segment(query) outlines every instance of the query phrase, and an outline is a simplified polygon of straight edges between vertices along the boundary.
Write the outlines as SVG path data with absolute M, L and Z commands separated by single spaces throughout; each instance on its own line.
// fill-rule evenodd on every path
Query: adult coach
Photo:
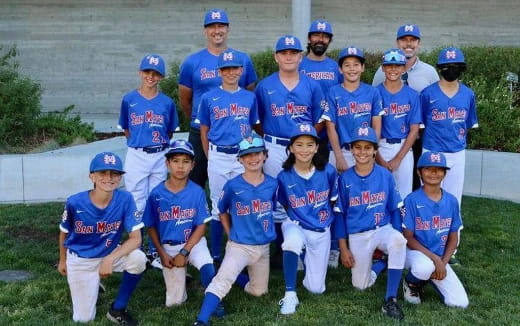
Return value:
M 420 49 L 421 39 L 421 33 L 418 25 L 412 24 L 405 24 L 398 28 L 397 33 L 396 46 L 404 52 L 406 57 L 405 72 L 402 76 L 403 83 L 420 93 L 423 89 L 432 84 L 439 81 L 439 77 L 435 68 L 419 59 L 418 54 Z M 422 152 L 422 141 L 419 135 L 412 148 L 414 156 L 414 162 L 416 162 Z M 377 86 L 385 80 L 385 75 L 380 66 L 374 76 L 372 85 Z M 420 188 L 420 180 L 417 174 L 413 173 L 413 189 Z M 414 169 L 415 171 L 416 163 L 414 163 Z
M 179 80 L 179 95 L 181 108 L 186 116 L 191 118 L 190 126 L 189 141 L 194 147 L 196 164 L 190 175 L 190 179 L 204 188 L 207 180 L 207 158 L 204 153 L 202 146 L 200 135 L 200 125 L 196 119 L 199 105 L 202 94 L 221 85 L 222 81 L 217 68 L 219 54 L 228 48 L 227 43 L 227 39 L 229 31 L 229 21 L 226 11 L 219 9 L 211 9 L 204 15 L 204 34 L 207 39 L 206 48 L 194 53 L 187 57 L 180 67 Z M 244 63 L 244 71 L 239 81 L 239 86 L 251 90 L 253 90 L 257 77 L 252 62 L 247 54 L 240 52 L 243 57 Z

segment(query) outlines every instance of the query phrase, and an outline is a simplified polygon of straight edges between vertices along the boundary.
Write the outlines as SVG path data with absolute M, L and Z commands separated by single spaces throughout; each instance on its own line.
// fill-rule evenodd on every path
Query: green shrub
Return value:
M 163 93 L 167 95 L 173 99 L 176 105 L 177 111 L 180 121 L 180 127 L 181 131 L 188 131 L 191 117 L 186 117 L 181 108 L 179 98 L 178 85 L 178 81 L 180 66 L 180 62 L 176 61 L 169 64 L 170 66 L 169 72 L 166 77 L 160 83 L 160 88 Z

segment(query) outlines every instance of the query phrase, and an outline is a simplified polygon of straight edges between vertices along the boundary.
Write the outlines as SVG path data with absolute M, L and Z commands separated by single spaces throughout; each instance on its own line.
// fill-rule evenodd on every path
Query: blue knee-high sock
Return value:
M 117 295 L 113 305 L 113 309 L 120 310 L 126 308 L 131 295 L 135 289 L 143 274 L 131 274 L 125 271 L 124 271 L 120 287 Z
M 373 263 L 372 267 L 372 271 L 373 271 L 379 276 L 381 272 L 385 270 L 387 267 L 387 262 L 383 260 L 379 260 L 374 263 Z
M 339 244 L 338 240 L 332 239 L 331 241 L 331 245 L 330 250 L 339 250 Z
M 388 269 L 387 274 L 387 288 L 386 290 L 385 301 L 392 297 L 397 298 L 397 294 L 400 283 L 403 270 L 401 269 Z
M 286 287 L 286 291 L 296 291 L 297 265 L 298 267 L 298 255 L 291 251 L 283 251 L 283 268 Z
M 200 278 L 202 286 L 205 288 L 208 286 L 215 275 L 215 268 L 213 264 L 206 264 L 201 267 L 200 272 Z
M 221 252 L 223 232 L 223 227 L 221 222 L 216 220 L 212 220 L 210 223 L 210 249 L 212 257 L 215 260 L 220 260 L 221 258 Z
M 276 235 L 275 244 L 277 251 L 281 251 L 281 246 L 283 242 L 283 233 L 281 228 L 282 224 L 283 223 L 275 223 L 275 231 Z
M 208 324 L 210 318 L 212 314 L 215 310 L 220 302 L 221 301 L 219 297 L 214 294 L 210 292 L 206 292 L 201 309 L 197 318 L 198 321 L 201 321 L 207 324 Z
M 416 277 L 410 272 L 409 271 L 405 277 L 405 281 L 409 283 L 419 284 L 424 282 L 424 281 L 419 279 Z
M 240 288 L 244 289 L 246 285 L 250 280 L 249 276 L 245 273 L 240 273 L 237 277 L 235 284 L 237 284 Z

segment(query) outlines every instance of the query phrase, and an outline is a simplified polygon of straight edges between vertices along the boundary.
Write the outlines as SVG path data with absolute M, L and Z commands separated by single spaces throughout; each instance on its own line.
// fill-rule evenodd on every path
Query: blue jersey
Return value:
M 258 111 L 256 97 L 254 93 L 244 89 L 240 89 L 235 92 L 229 92 L 219 87 L 204 94 L 202 97 L 198 111 L 198 120 L 200 124 L 209 127 L 208 138 L 211 143 L 222 146 L 232 146 L 238 144 L 243 138 L 243 136 L 251 132 L 251 126 L 259 123 Z
M 429 250 L 439 256 L 443 257 L 449 234 L 453 232 L 457 232 L 462 227 L 462 223 L 459 211 L 459 207 L 457 199 L 449 193 L 443 190 L 441 199 L 437 202 L 430 199 L 424 192 L 422 187 L 407 196 L 404 202 L 405 210 L 403 223 L 403 227 L 413 232 L 414 238 Z
M 337 176 L 336 169 L 328 163 L 323 171 L 315 169 L 313 174 L 309 179 L 305 179 L 296 172 L 293 167 L 289 170 L 282 170 L 278 176 L 278 185 L 279 183 L 278 198 L 279 202 L 286 208 L 288 216 L 291 220 L 296 221 L 304 228 L 309 229 L 322 229 L 330 226 L 333 220 L 332 205 L 331 201 L 335 201 L 338 195 L 337 188 Z
M 122 100 L 119 119 L 119 125 L 124 129 L 129 130 L 130 136 L 127 140 L 127 146 L 137 148 L 160 145 L 169 143 L 169 134 L 175 131 L 179 124 L 176 107 L 171 98 L 160 92 L 152 99 L 145 99 L 136 89 L 124 95 Z
M 353 166 L 339 176 L 339 198 L 336 206 L 341 213 L 342 218 L 341 223 L 336 223 L 336 238 L 345 238 L 347 234 L 353 234 L 370 230 L 386 225 L 391 222 L 392 215 L 400 216 L 400 208 L 402 204 L 401 198 L 396 188 L 394 179 L 391 173 L 386 169 L 374 163 L 373 170 L 366 176 L 359 176 Z
M 235 242 L 250 245 L 261 245 L 269 243 L 276 238 L 275 228 L 273 222 L 273 211 L 276 206 L 276 202 L 277 180 L 267 175 L 264 175 L 264 181 L 258 185 L 255 186 L 244 180 L 243 175 L 239 175 L 234 178 L 227 181 L 221 193 L 218 205 L 219 213 L 229 213 L 231 220 L 230 239 Z
M 160 242 L 165 243 L 170 241 L 176 243 L 183 243 L 188 240 L 193 230 L 198 226 L 210 220 L 210 216 L 206 200 L 206 196 L 202 188 L 189 179 L 187 184 L 180 192 L 175 193 L 166 188 L 165 182 L 162 182 L 153 189 L 147 201 L 143 216 L 143 222 L 148 227 L 153 227 L 157 230 Z
M 371 86 L 361 82 L 359 87 L 355 91 L 351 92 L 347 90 L 341 85 L 336 85 L 330 89 L 327 97 L 328 103 L 328 110 L 323 114 L 324 119 L 332 121 L 335 124 L 341 146 L 345 144 L 350 144 L 353 131 L 361 127 L 367 127 L 371 126 L 371 121 L 373 116 L 380 116 L 384 114 L 381 98 L 378 90 Z
M 131 194 L 125 191 L 119 190 L 114 190 L 112 199 L 106 208 L 100 209 L 91 202 L 88 190 L 71 196 L 67 199 L 62 217 L 62 221 L 60 225 L 60 230 L 67 234 L 64 244 L 65 247 L 72 252 L 83 258 L 101 258 L 106 256 L 116 249 L 120 241 L 124 231 L 129 233 L 140 229 L 144 226 L 138 213 L 136 207 L 134 200 Z
M 426 88 L 421 93 L 421 101 L 423 120 L 425 127 L 423 139 L 423 148 L 433 151 L 452 153 L 460 151 L 466 148 L 466 137 L 468 129 L 478 127 L 478 122 L 476 110 L 476 98 L 474 93 L 470 88 L 459 82 L 459 91 L 451 98 L 443 93 L 438 83 L 433 84 Z
M 405 85 L 396 93 L 390 93 L 384 86 L 384 84 L 380 84 L 377 88 L 381 95 L 384 113 L 382 117 L 382 123 L 381 138 L 392 139 L 404 139 L 408 136 L 411 124 L 416 124 L 418 125 L 422 123 L 419 95 L 416 91 Z
M 198 52 L 194 53 L 187 57 L 180 67 L 179 78 L 179 84 L 187 87 L 192 90 L 192 107 L 191 126 L 195 128 L 199 129 L 199 125 L 196 121 L 200 101 L 203 94 L 221 85 L 222 81 L 217 67 L 218 63 L 218 55 L 212 55 L 207 49 L 203 49 Z M 245 88 L 257 80 L 257 76 L 250 58 L 247 54 L 230 48 L 226 50 L 233 50 L 243 56 L 244 70 L 239 81 L 239 86 Z
M 306 75 L 311 78 L 317 81 L 320 85 L 324 94 L 326 95 L 331 87 L 339 84 L 343 82 L 343 76 L 339 70 L 338 63 L 334 60 L 328 57 L 322 61 L 317 61 L 304 57 L 302 61 L 299 66 L 299 70 Z
M 258 108 L 263 130 L 266 134 L 272 135 L 277 137 L 290 138 L 292 129 L 296 124 L 306 122 L 313 125 L 319 122 L 323 111 L 327 105 L 324 95 L 318 83 L 305 75 L 300 73 L 300 80 L 294 89 L 290 91 L 281 83 L 278 72 L 275 72 L 261 81 L 258 85 L 255 91 L 258 102 Z

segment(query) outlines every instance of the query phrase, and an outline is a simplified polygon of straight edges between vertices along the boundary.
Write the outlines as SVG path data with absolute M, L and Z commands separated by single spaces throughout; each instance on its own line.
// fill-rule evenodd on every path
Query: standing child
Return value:
M 279 201 L 285 208 L 289 218 L 281 224 L 284 240 L 282 244 L 283 254 L 283 268 L 286 287 L 284 297 L 280 302 L 282 314 L 294 314 L 299 301 L 296 292 L 296 285 L 298 258 L 302 253 L 302 249 L 306 249 L 304 260 L 305 270 L 305 277 L 302 284 L 311 292 L 319 294 L 325 292 L 325 283 L 331 240 L 329 225 L 333 222 L 332 203 L 337 197 L 337 175 L 334 167 L 326 163 L 320 155 L 316 155 L 318 148 L 318 139 L 317 132 L 311 124 L 303 123 L 295 126 L 291 135 L 290 142 L 287 148 L 290 153 L 283 165 L 283 169 L 278 176 L 279 192 Z
M 224 184 L 229 180 L 242 173 L 244 169 L 235 157 L 239 150 L 238 145 L 244 135 L 251 133 L 252 127 L 259 124 L 256 96 L 253 92 L 244 89 L 239 86 L 239 81 L 244 69 L 244 59 L 239 52 L 232 50 L 225 50 L 219 55 L 217 67 L 222 80 L 221 86 L 209 91 L 202 96 L 198 110 L 197 120 L 200 124 L 200 131 L 202 146 L 208 161 L 208 174 L 210 194 L 212 205 L 212 218 L 210 230 L 211 234 L 210 250 L 214 261 L 221 261 L 221 247 L 223 229 L 219 219 L 217 204 Z
M 384 113 L 382 117 L 382 127 L 378 153 L 376 157 L 379 164 L 391 171 L 395 179 L 398 190 L 403 199 L 412 191 L 414 161 L 412 147 L 418 135 L 421 116 L 419 94 L 408 86 L 403 84 L 401 76 L 404 72 L 406 61 L 405 53 L 398 49 L 390 49 L 383 54 L 382 69 L 385 75 L 385 79 L 383 83 L 377 86 L 382 98 Z
M 330 156 L 330 161 L 337 169 L 340 173 L 344 171 L 355 164 L 354 159 L 349 151 L 351 141 L 350 136 L 358 127 L 370 127 L 374 128 L 379 139 L 381 130 L 381 117 L 384 113 L 380 95 L 376 88 L 361 82 L 361 75 L 364 71 L 365 67 L 365 59 L 363 51 L 361 49 L 351 46 L 340 51 L 338 62 L 340 71 L 342 72 L 344 79 L 343 83 L 332 87 L 327 95 L 329 110 L 325 111 L 323 117 L 325 121 L 330 144 L 333 150 Z
M 106 316 L 109 320 L 122 325 L 137 325 L 136 321 L 129 315 L 126 308 L 130 297 L 137 285 L 146 267 L 146 258 L 144 253 L 138 249 L 141 244 L 141 230 L 143 226 L 132 196 L 125 191 L 117 190 L 124 170 L 120 157 L 110 152 L 104 152 L 96 155 L 90 163 L 90 178 L 94 186 L 92 190 L 81 192 L 68 198 L 63 213 L 59 236 L 60 258 L 57 271 L 66 276 L 70 289 L 73 306 L 73 321 L 78 322 L 88 322 L 95 319 L 100 278 L 109 277 L 114 271 L 118 272 L 123 271 L 122 281 L 115 301 L 110 306 Z M 129 233 L 128 239 L 119 245 L 124 230 Z
M 405 198 L 404 231 L 408 246 L 405 266 L 409 271 L 403 283 L 404 297 L 407 302 L 414 304 L 420 304 L 423 286 L 429 281 L 434 286 L 446 305 L 457 307 L 466 308 L 469 303 L 465 289 L 455 273 L 448 263 L 458 244 L 458 232 L 462 227 L 458 203 L 455 197 L 440 187 L 449 167 L 448 167 L 444 154 L 436 152 L 426 152 L 421 155 L 417 165 L 417 172 L 421 178 L 423 186 Z
M 165 75 L 165 64 L 163 58 L 158 55 L 151 54 L 145 56 L 141 61 L 139 74 L 141 81 L 139 88 L 128 93 L 122 99 L 119 121 L 119 125 L 123 128 L 127 142 L 128 149 L 126 157 L 125 166 L 127 173 L 125 177 L 125 187 L 133 195 L 137 208 L 140 213 L 144 210 L 147 199 L 151 190 L 166 178 L 166 169 L 164 165 L 164 151 L 168 146 L 172 134 L 178 125 L 178 118 L 176 108 L 172 99 L 159 91 L 158 84 Z M 149 259 L 153 267 L 162 268 L 160 260 L 156 255 L 155 249 L 150 242 Z
M 228 181 L 222 191 L 218 205 L 221 220 L 229 240 L 226 247 L 226 252 L 221 267 L 213 280 L 207 288 L 202 307 L 194 325 L 207 325 L 211 314 L 217 307 L 229 290 L 243 268 L 247 266 L 250 279 L 243 289 L 248 293 L 258 297 L 268 292 L 269 266 L 269 243 L 276 238 L 273 221 L 273 213 L 276 203 L 277 180 L 263 173 L 263 166 L 267 156 L 264 140 L 257 135 L 253 135 L 244 139 L 240 142 L 238 155 L 240 163 L 244 166 L 244 173 Z
M 204 235 L 205 231 L 205 223 L 210 219 L 204 190 L 188 178 L 194 166 L 194 153 L 192 145 L 186 141 L 181 139 L 173 142 L 165 155 L 167 168 L 169 172 L 169 178 L 153 189 L 148 199 L 143 217 L 143 221 L 148 228 L 148 233 L 156 248 L 162 263 L 164 280 L 166 287 L 166 307 L 181 304 L 187 300 L 186 285 L 186 267 L 188 262 L 201 271 L 201 282 L 204 287 L 208 285 L 215 274 L 215 270 Z
M 356 165 L 339 176 L 339 198 L 337 207 L 341 214 L 336 216 L 335 229 L 336 236 L 339 240 L 341 262 L 346 267 L 351 269 L 352 283 L 355 288 L 363 290 L 371 286 L 375 283 L 378 273 L 383 270 L 382 261 L 372 265 L 372 256 L 376 248 L 388 254 L 387 287 L 382 311 L 385 315 L 401 321 L 404 317 L 396 299 L 406 255 L 406 241 L 401 233 L 401 220 L 400 209 L 402 201 L 395 187 L 394 179 L 388 170 L 376 164 L 375 159 L 378 143 L 375 131 L 371 128 L 358 128 L 353 134 L 351 140 L 351 149 Z

